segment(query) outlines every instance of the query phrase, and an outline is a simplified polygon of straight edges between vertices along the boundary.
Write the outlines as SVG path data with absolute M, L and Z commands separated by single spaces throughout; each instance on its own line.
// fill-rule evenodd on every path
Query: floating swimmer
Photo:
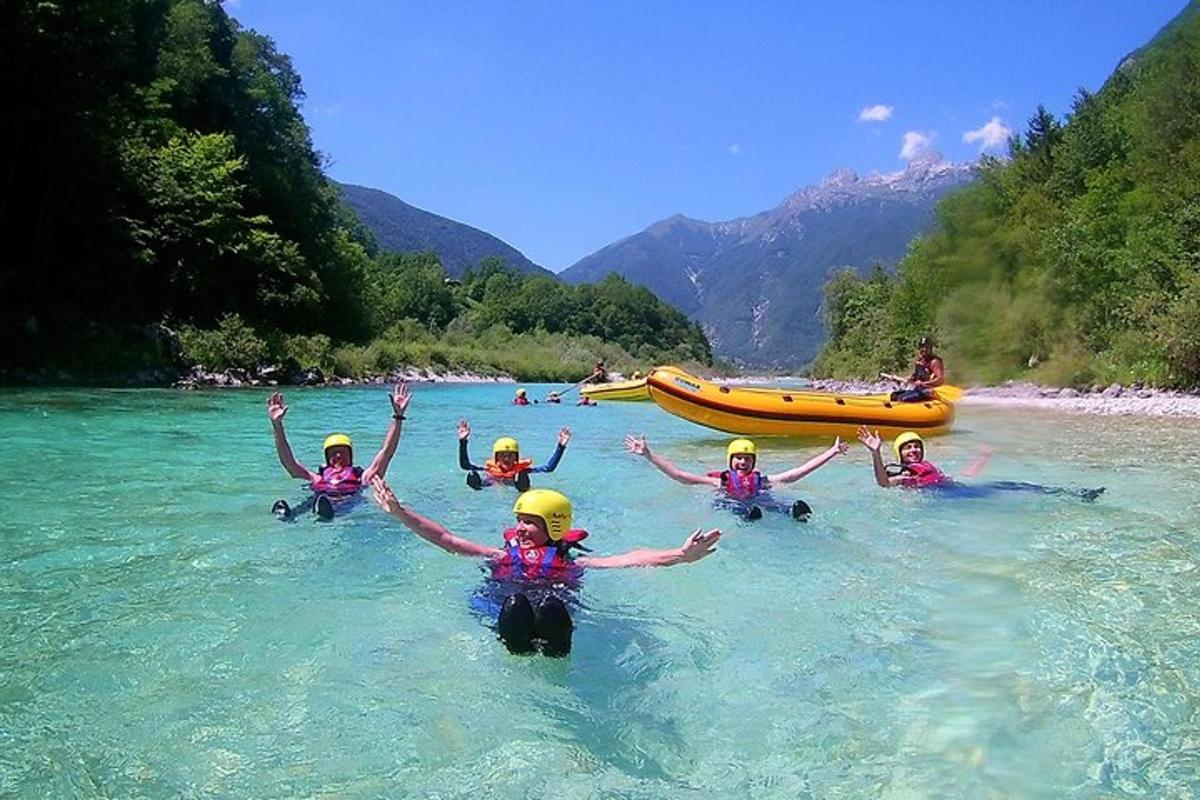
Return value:
M 516 389 L 514 398 L 511 404 L 518 405 L 528 405 L 530 404 L 528 399 L 526 389 L 522 388 Z
M 860 441 L 871 451 L 875 479 L 878 485 L 885 488 L 895 487 L 932 490 L 958 497 L 981 497 L 1004 491 L 1019 491 L 1072 496 L 1091 502 L 1105 492 L 1104 487 L 1093 489 L 1075 489 L 1012 481 L 999 481 L 980 484 L 965 484 L 957 482 L 926 459 L 924 441 L 920 435 L 912 431 L 902 432 L 893 442 L 893 449 L 898 463 L 884 465 L 881 453 L 882 439 L 877 431 L 873 433 L 865 426 L 860 426 L 857 433 Z M 963 473 L 969 477 L 976 476 L 987 462 L 990 451 L 984 451 Z
M 473 464 L 468 455 L 469 424 L 466 419 L 461 419 L 457 427 L 459 442 L 459 457 L 460 467 L 468 472 L 466 482 L 469 487 L 478 490 L 495 484 L 514 485 L 521 492 L 530 488 L 530 474 L 554 472 L 572 435 L 568 426 L 559 430 L 557 448 L 545 464 L 535 467 L 531 459 L 520 459 L 519 442 L 513 437 L 502 437 L 496 440 L 492 449 L 493 456 L 482 466 Z
M 411 398 L 408 386 L 398 382 L 389 397 L 393 413 L 382 447 L 366 470 L 353 464 L 353 447 L 351 439 L 341 432 L 328 435 L 323 444 L 324 465 L 314 472 L 296 460 L 286 436 L 283 421 L 288 409 L 281 392 L 274 392 L 268 399 L 268 413 L 272 426 L 275 446 L 280 463 L 292 477 L 308 481 L 313 493 L 294 509 L 284 499 L 276 500 L 271 511 L 278 519 L 290 521 L 311 509 L 323 522 L 333 519 L 335 505 L 343 505 L 356 496 L 364 484 L 376 476 L 384 476 L 394 455 L 400 438 L 402 421 Z
M 799 467 L 772 475 L 764 475 L 755 469 L 757 457 L 756 445 L 751 440 L 742 438 L 733 440 L 727 447 L 727 469 L 699 475 L 684 471 L 662 456 L 651 452 L 645 437 L 627 435 L 624 444 L 630 452 L 644 457 L 661 471 L 679 483 L 708 485 L 718 487 L 722 493 L 720 505 L 749 520 L 759 520 L 766 510 L 788 513 L 795 519 L 806 520 L 811 514 L 811 508 L 802 500 L 796 500 L 790 506 L 771 497 L 769 491 L 772 485 L 790 483 L 799 480 L 848 450 L 848 445 L 838 438 L 830 448 Z
M 573 587 L 577 587 L 582 570 L 633 567 L 664 567 L 697 561 L 712 553 L 721 536 L 721 531 L 696 529 L 678 549 L 640 549 L 613 556 L 573 556 L 573 552 L 588 535 L 586 531 L 572 528 L 572 507 L 568 498 L 554 490 L 534 489 L 519 495 L 513 508 L 516 524 L 503 532 L 504 544 L 499 549 L 459 537 L 438 523 L 401 504 L 382 477 L 372 481 L 376 503 L 420 537 L 450 553 L 487 558 L 492 566 L 492 589 L 509 592 L 499 604 L 497 633 L 511 653 L 530 653 L 539 648 L 545 656 L 565 656 L 570 651 L 574 626 L 567 604 Z M 489 599 L 498 600 L 494 591 Z

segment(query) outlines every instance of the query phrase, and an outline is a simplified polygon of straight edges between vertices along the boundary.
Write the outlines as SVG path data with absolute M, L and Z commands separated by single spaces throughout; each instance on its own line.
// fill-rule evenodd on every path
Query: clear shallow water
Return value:
M 511 408 L 511 386 L 420 387 L 389 477 L 403 499 L 464 535 L 491 542 L 511 520 L 511 492 L 468 490 L 456 465 L 454 421 L 469 415 L 476 462 L 499 434 L 513 434 L 538 464 L 551 454 L 557 427 L 569 423 L 576 434 L 557 472 L 534 483 L 566 490 L 598 553 L 678 545 L 693 528 L 719 526 L 728 532 L 716 555 L 698 564 L 670 569 L 594 572 L 586 577 L 574 653 L 564 661 L 509 656 L 467 607 L 481 567 L 430 547 L 366 503 L 333 524 L 279 524 L 267 514 L 273 499 L 303 494 L 275 462 L 263 392 L 11 391 L 0 394 L 0 413 L 10 465 L 0 484 L 0 796 L 35 797 L 814 797 L 1192 797 L 1200 793 L 1200 563 L 1197 422 L 1075 417 L 963 409 L 954 435 L 932 441 L 930 456 L 950 472 L 961 470 L 984 442 L 998 450 L 984 478 L 1109 488 L 1099 503 L 1024 495 L 946 501 L 874 487 L 863 447 L 776 494 L 807 499 L 817 513 L 805 527 L 778 517 L 747 525 L 711 508 L 707 492 L 674 483 L 620 446 L 625 432 L 647 432 L 658 450 L 693 471 L 718 467 L 728 438 L 669 417 L 650 404 Z M 378 389 L 291 390 L 288 429 L 297 457 L 311 466 L 328 431 L 348 431 L 364 464 L 379 445 L 390 411 Z M 760 462 L 768 472 L 805 460 L 828 442 L 761 441 Z

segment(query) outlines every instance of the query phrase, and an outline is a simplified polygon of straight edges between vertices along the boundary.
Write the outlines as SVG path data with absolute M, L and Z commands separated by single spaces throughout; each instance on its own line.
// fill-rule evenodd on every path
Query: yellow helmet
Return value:
M 353 454 L 353 446 L 351 440 L 347 435 L 339 433 L 329 435 L 324 441 L 323 446 L 323 453 L 327 453 L 330 448 L 337 446 L 344 446 L 350 448 Z
M 526 388 L 517 388 L 515 392 L 517 397 L 524 397 L 526 394 Z
M 550 539 L 556 541 L 562 540 L 567 531 L 571 528 L 572 516 L 572 508 L 569 499 L 564 495 L 556 491 L 547 489 L 531 489 L 519 495 L 513 507 L 514 514 L 526 514 L 540 518 L 543 522 Z
M 732 440 L 726 449 L 727 459 L 727 463 L 736 455 L 748 455 L 753 456 L 756 461 L 757 455 L 756 446 L 753 441 L 743 438 Z
M 519 453 L 519 445 L 517 439 L 510 437 L 501 437 L 494 442 L 493 449 L 493 454 L 506 452 Z
M 893 448 L 897 461 L 902 461 L 901 453 L 901 449 L 903 445 L 913 441 L 920 442 L 924 452 L 924 442 L 921 436 L 915 432 L 911 431 L 906 431 L 897 436 L 893 442 Z

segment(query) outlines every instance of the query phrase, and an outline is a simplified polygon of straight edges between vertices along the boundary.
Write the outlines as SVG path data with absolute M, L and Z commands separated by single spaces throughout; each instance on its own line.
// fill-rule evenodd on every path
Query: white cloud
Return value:
M 931 150 L 933 140 L 931 135 L 920 131 L 909 131 L 904 134 L 902 148 L 899 155 L 903 160 L 911 160 Z
M 729 145 L 728 150 L 729 154 L 735 157 L 741 155 L 741 145 L 736 143 Z
M 963 141 L 969 144 L 979 143 L 980 151 L 991 149 L 1005 144 L 1012 135 L 1012 130 L 1005 125 L 999 116 L 993 116 L 991 120 L 978 129 L 964 132 L 962 136 Z
M 893 116 L 894 107 L 881 104 L 865 107 L 860 112 L 858 117 L 859 121 L 868 122 L 880 122 L 885 121 Z

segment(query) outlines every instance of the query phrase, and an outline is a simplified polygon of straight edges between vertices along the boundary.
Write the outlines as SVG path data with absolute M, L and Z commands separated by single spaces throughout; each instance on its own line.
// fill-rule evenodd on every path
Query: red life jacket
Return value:
M 313 490 L 319 493 L 335 495 L 349 495 L 357 493 L 362 487 L 362 480 L 363 468 L 359 466 L 334 467 L 326 465 L 321 468 L 319 479 L 311 483 Z
M 730 497 L 741 500 L 753 498 L 768 488 L 768 480 L 756 469 L 747 475 L 733 470 L 724 470 L 707 472 L 708 477 L 717 477 L 721 479 L 721 489 Z
M 493 459 L 489 459 L 485 464 L 485 470 L 489 476 L 496 479 L 510 481 L 515 479 L 517 475 L 528 470 L 532 467 L 533 463 L 532 459 L 520 459 L 514 463 L 511 467 L 506 468 L 498 462 Z
M 524 397 L 516 397 L 512 402 L 513 404 L 518 405 L 529 405 L 529 400 Z
M 899 485 L 908 488 L 919 488 L 937 485 L 943 483 L 950 482 L 950 478 L 943 473 L 934 465 L 926 461 L 919 461 L 901 465 L 901 469 L 904 476 Z
M 512 579 L 535 580 L 546 580 L 556 583 L 574 584 L 578 579 L 582 569 L 574 564 L 569 553 L 570 547 L 588 536 L 587 531 L 575 529 L 567 531 L 560 543 L 550 542 L 543 546 L 532 548 L 520 548 L 519 535 L 515 527 L 504 531 L 505 546 L 503 555 L 492 564 L 492 578 L 498 580 Z

